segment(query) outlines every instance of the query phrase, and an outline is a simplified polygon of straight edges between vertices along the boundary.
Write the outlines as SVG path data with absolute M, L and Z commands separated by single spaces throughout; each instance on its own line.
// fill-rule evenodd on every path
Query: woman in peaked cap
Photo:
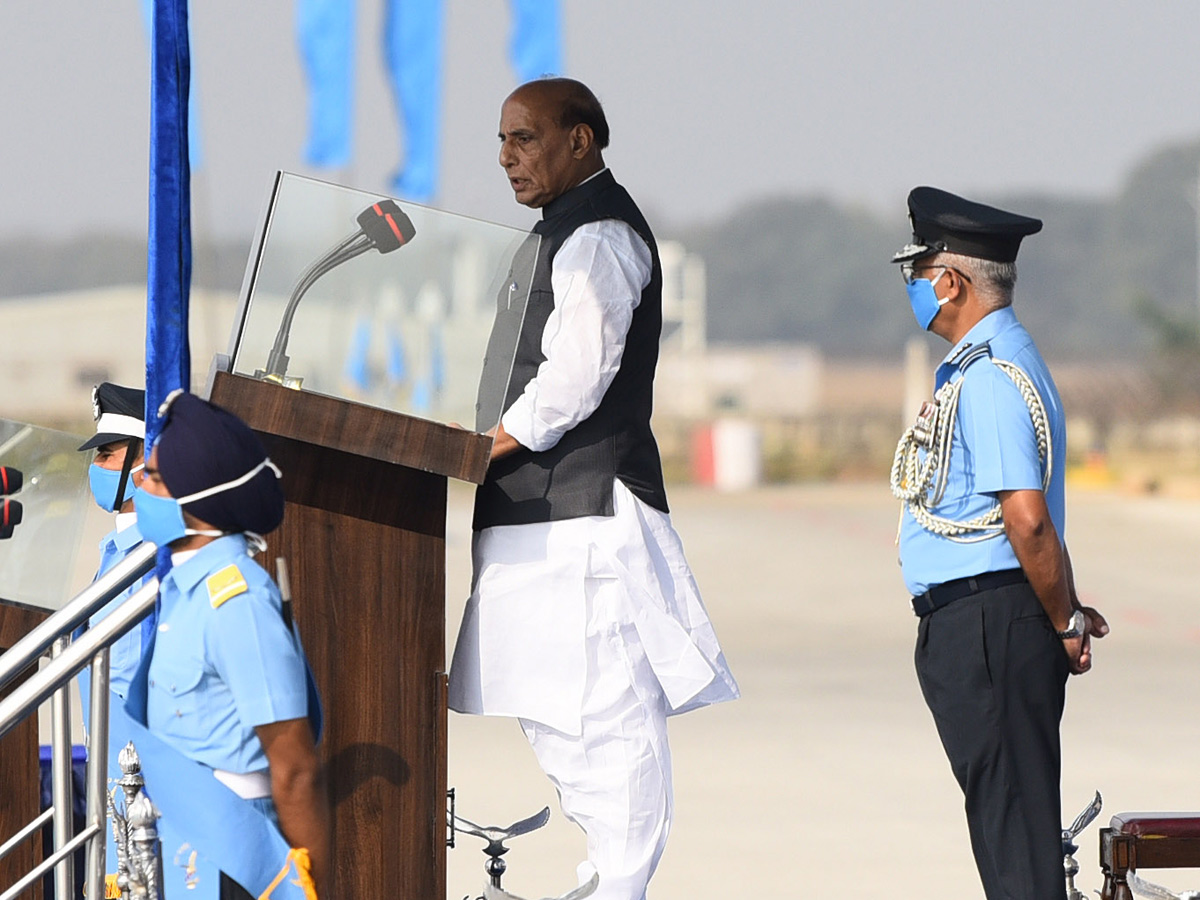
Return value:
M 95 578 L 105 574 L 142 544 L 133 503 L 133 492 L 143 479 L 144 407 L 144 391 L 104 381 L 93 388 L 91 398 L 96 431 L 78 449 L 82 452 L 95 452 L 88 469 L 89 488 L 96 503 L 106 514 L 115 514 L 114 526 L 99 542 L 100 557 Z M 123 703 L 142 659 L 143 649 L 150 641 L 151 624 L 144 622 L 116 639 L 109 647 L 109 689 L 113 696 L 110 704 Z M 108 773 L 110 780 L 122 777 L 117 755 L 130 738 L 117 719 L 110 716 L 108 731 Z M 94 627 L 121 605 L 144 584 L 145 579 L 139 579 L 118 594 L 93 615 L 77 635 L 88 627 Z M 84 722 L 90 726 L 91 698 L 91 671 L 85 668 L 78 677 Z M 106 838 L 106 872 L 115 880 L 119 862 L 116 843 L 110 831 Z

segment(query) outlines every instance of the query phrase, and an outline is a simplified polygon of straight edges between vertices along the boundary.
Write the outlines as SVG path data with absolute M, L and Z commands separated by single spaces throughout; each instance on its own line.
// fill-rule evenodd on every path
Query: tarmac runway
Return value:
M 900 576 L 894 543 L 898 506 L 883 483 L 776 487 L 733 496 L 678 485 L 670 490 L 673 517 L 743 695 L 739 701 L 677 717 L 670 724 L 677 805 L 673 833 L 649 895 L 652 899 L 896 897 L 947 900 L 982 897 L 967 838 L 961 799 L 917 686 L 911 655 L 916 626 Z M 1196 660 L 1200 645 L 1200 502 L 1078 489 L 1068 491 L 1068 542 L 1081 595 L 1109 618 L 1113 634 L 1096 645 L 1093 672 L 1071 680 L 1063 726 L 1063 817 L 1070 821 L 1099 788 L 1105 811 L 1081 838 L 1079 887 L 1089 894 L 1102 885 L 1097 860 L 1098 828 L 1120 810 L 1200 810 L 1200 701 Z M 584 856 L 583 834 L 564 819 L 515 722 L 450 714 L 449 779 L 461 814 L 481 824 L 506 825 L 550 805 L 550 825 L 513 841 L 505 887 L 525 898 L 557 896 L 575 885 L 575 866 Z M 447 645 L 450 652 L 469 586 L 469 492 L 456 484 L 451 493 L 447 549 Z M 481 841 L 462 834 L 448 856 L 448 899 L 479 895 L 483 881 Z M 1162 872 L 1153 879 L 1178 890 L 1200 888 L 1200 872 Z

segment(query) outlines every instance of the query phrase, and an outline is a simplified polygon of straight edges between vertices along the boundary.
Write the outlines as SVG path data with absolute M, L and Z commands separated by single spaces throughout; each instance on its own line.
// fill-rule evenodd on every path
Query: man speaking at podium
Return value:
M 450 707 L 460 712 L 517 717 L 542 767 L 559 792 L 564 813 L 587 834 L 588 863 L 580 866 L 581 884 L 594 866 L 601 879 L 595 896 L 604 900 L 641 900 L 664 848 L 672 817 L 671 772 L 665 717 L 739 696 L 668 515 L 659 451 L 649 425 L 661 324 L 662 276 L 654 237 L 637 207 L 603 162 L 610 132 L 600 103 L 585 85 L 554 77 L 526 83 L 506 98 L 501 111 L 499 158 L 519 203 L 543 211 L 534 232 L 542 239 L 486 480 L 475 497 L 473 589 L 465 610 L 450 676 Z

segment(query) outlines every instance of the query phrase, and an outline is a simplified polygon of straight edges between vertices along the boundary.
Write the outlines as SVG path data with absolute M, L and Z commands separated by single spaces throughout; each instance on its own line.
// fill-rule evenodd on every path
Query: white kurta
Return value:
M 614 483 L 614 515 L 488 528 L 473 535 L 474 579 L 451 665 L 449 707 L 463 713 L 511 716 L 541 722 L 566 734 L 579 735 L 586 674 L 587 579 L 611 579 L 620 587 L 615 626 L 632 625 L 631 639 L 638 640 L 672 714 L 738 697 L 738 687 L 728 668 L 669 516 L 640 501 L 619 480 Z M 551 266 L 555 308 L 547 320 L 541 346 L 547 361 L 501 420 L 506 431 L 524 446 L 539 452 L 555 445 L 564 433 L 594 413 L 619 368 L 632 315 L 651 276 L 651 254 L 645 242 L 624 221 L 606 220 L 581 226 L 561 246 Z

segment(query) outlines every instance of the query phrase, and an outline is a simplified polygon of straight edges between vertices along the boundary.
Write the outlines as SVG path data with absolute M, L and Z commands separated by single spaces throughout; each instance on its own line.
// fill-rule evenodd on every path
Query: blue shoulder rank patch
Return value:
M 965 344 L 946 361 L 950 364 L 955 365 L 961 371 L 965 370 L 970 364 L 984 357 L 991 357 L 990 345 L 987 341 L 977 344 Z
M 205 579 L 211 606 L 215 609 L 219 607 L 228 600 L 248 591 L 248 584 L 236 564 L 231 564 Z

